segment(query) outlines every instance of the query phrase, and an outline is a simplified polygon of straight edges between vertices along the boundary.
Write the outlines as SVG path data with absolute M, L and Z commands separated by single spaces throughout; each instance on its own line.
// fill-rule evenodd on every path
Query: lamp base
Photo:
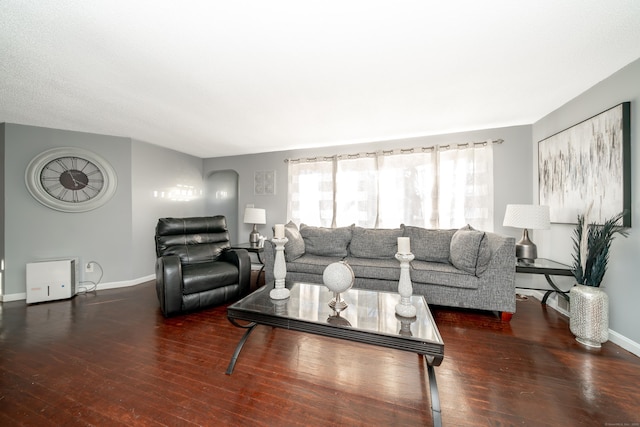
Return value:
M 253 225 L 253 229 L 250 233 L 249 238 L 249 242 L 253 245 L 257 246 L 259 242 L 259 233 L 257 229 L 257 225 L 255 224 Z
M 528 230 L 525 228 L 523 231 L 523 235 L 521 240 L 516 243 L 516 258 L 525 262 L 534 262 L 537 257 L 537 247 L 529 238 L 528 234 Z

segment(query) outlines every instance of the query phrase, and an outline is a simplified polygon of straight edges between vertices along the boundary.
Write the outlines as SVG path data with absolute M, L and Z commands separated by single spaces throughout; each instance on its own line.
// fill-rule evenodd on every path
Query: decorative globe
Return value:
M 327 288 L 335 293 L 345 292 L 352 287 L 355 279 L 354 273 L 351 267 L 344 261 L 330 263 L 325 269 L 323 273 L 323 282 Z

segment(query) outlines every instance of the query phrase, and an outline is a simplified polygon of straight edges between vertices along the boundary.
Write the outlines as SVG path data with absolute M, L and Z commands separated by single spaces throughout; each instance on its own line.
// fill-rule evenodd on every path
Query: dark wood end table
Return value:
M 257 244 L 247 243 L 240 243 L 231 245 L 231 249 L 244 249 L 250 252 L 257 254 L 258 260 L 261 265 L 261 267 L 258 273 L 256 280 L 256 288 L 260 287 L 259 285 L 260 281 L 260 277 L 263 272 L 264 274 L 264 262 L 262 258 L 262 255 L 264 251 L 264 247 L 260 246 L 257 246 Z
M 543 274 L 548 283 L 552 289 L 531 288 L 519 287 L 522 289 L 526 289 L 546 291 L 541 303 L 546 304 L 548 297 L 554 292 L 569 301 L 569 291 L 561 290 L 553 281 L 550 276 L 574 276 L 570 266 L 548 259 L 542 258 L 538 258 L 531 262 L 527 262 L 517 261 L 516 266 L 516 273 Z

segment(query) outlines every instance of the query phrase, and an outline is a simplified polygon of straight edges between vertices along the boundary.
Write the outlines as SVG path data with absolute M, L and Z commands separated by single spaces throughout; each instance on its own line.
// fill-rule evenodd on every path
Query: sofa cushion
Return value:
M 285 236 L 288 240 L 285 246 L 285 258 L 287 262 L 293 261 L 305 254 L 305 245 L 304 240 L 295 223 L 291 221 L 284 226 Z
M 451 239 L 457 230 L 453 229 L 448 230 L 430 229 L 412 226 L 404 226 L 404 236 L 410 238 L 411 250 L 414 255 L 416 260 L 434 262 L 449 263 Z
M 465 227 L 455 232 L 451 239 L 450 252 L 450 261 L 456 268 L 477 276 L 481 275 L 487 269 L 490 258 L 490 250 L 485 232 L 471 229 Z
M 331 228 L 308 226 L 302 223 L 300 226 L 300 232 L 303 238 L 305 246 L 305 253 L 314 255 L 338 257 L 346 257 L 348 253 L 347 249 L 352 236 L 352 226 L 347 227 Z
M 415 260 L 411 262 L 411 278 L 415 288 L 423 284 L 431 284 L 456 288 L 477 289 L 480 279 L 473 274 L 463 271 L 448 263 L 431 262 Z
M 343 257 L 336 257 L 320 256 L 306 253 L 306 254 L 291 262 L 287 262 L 287 271 L 290 272 L 313 274 L 320 275 L 319 280 L 322 281 L 322 275 L 327 266 L 332 263 L 341 261 Z
M 376 259 L 352 257 L 347 257 L 344 261 L 351 266 L 352 270 L 357 278 L 387 280 L 398 281 L 400 276 L 400 263 L 395 258 L 381 259 Z
M 354 257 L 373 259 L 393 259 L 398 250 L 397 243 L 397 238 L 403 236 L 403 228 L 393 229 L 374 229 L 358 227 L 353 227 L 351 242 L 349 248 L 350 255 Z

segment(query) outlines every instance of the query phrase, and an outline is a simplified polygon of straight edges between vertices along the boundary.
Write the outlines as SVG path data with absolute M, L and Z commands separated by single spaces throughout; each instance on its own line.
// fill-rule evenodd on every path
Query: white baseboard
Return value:
M 640 344 L 631 340 L 615 331 L 609 329 L 609 341 L 619 346 L 637 356 L 640 357 Z M 516 293 L 523 295 L 533 296 L 541 301 L 544 296 L 544 291 L 525 289 L 516 288 Z M 558 307 L 557 300 L 557 295 L 554 294 L 548 298 L 547 305 L 569 318 L 570 313 Z
M 151 274 L 143 277 L 125 281 L 115 282 L 110 282 L 102 283 L 98 284 L 97 290 L 101 290 L 119 288 L 132 286 L 148 282 L 148 281 L 155 280 L 155 274 Z M 84 283 L 78 286 L 86 286 Z M 91 285 L 89 283 L 89 288 Z
M 155 280 L 155 274 L 154 274 L 126 281 L 99 283 L 96 290 L 101 290 L 119 288 L 132 286 L 148 282 L 148 281 Z M 13 294 L 8 294 L 0 296 L 0 302 L 6 302 L 22 300 L 26 300 L 26 293 L 17 293 Z M 93 285 L 89 283 L 81 283 L 83 284 L 78 284 L 78 288 L 86 288 L 90 289 Z
M 609 330 L 609 340 L 615 344 L 619 345 L 619 346 L 635 355 L 640 357 L 640 344 L 635 342 L 620 334 L 610 329 Z
M 0 302 L 8 302 L 20 300 L 26 300 L 26 292 L 24 293 L 8 294 L 0 296 Z

